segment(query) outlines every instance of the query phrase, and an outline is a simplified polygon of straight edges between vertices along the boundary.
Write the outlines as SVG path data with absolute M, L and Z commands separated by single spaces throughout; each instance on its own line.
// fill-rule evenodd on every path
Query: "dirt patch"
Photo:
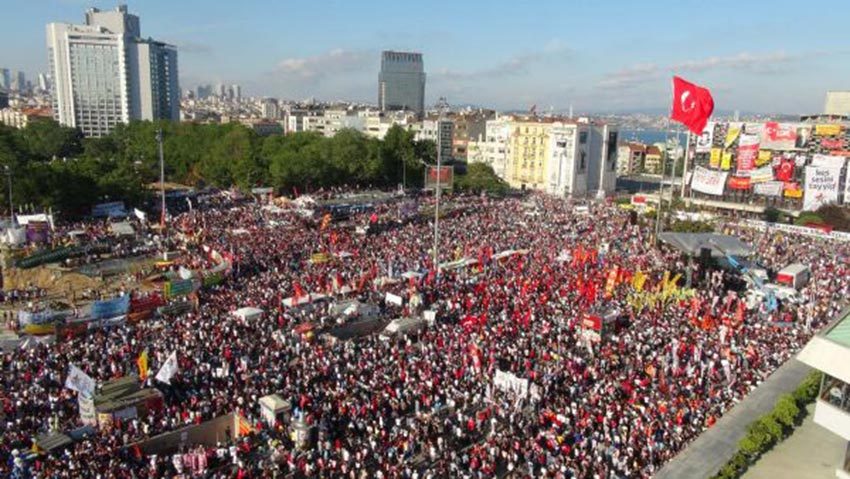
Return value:
M 63 295 L 71 291 L 79 291 L 87 289 L 97 289 L 103 286 L 103 282 L 99 279 L 89 277 L 79 273 L 67 272 L 54 268 L 44 266 L 30 269 L 11 268 L 3 272 L 3 283 L 4 289 L 25 289 L 29 287 L 36 287 L 46 290 L 49 295 Z

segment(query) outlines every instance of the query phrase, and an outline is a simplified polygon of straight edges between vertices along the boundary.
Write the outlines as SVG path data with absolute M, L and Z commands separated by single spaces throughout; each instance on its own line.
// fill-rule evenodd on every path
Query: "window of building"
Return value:
M 579 143 L 582 144 L 586 144 L 587 142 L 587 132 L 585 131 L 581 131 L 579 134 Z

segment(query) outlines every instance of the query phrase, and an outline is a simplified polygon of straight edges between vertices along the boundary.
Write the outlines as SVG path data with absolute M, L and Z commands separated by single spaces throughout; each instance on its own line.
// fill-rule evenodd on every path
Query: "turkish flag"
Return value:
M 686 81 L 675 75 L 673 81 L 673 99 L 671 119 L 679 122 L 686 126 L 693 134 L 701 135 L 709 118 L 713 114 L 714 104 L 713 99 L 709 90 Z
M 783 159 L 776 170 L 776 176 L 777 180 L 785 182 L 791 181 L 794 175 L 795 169 L 795 164 L 793 160 Z

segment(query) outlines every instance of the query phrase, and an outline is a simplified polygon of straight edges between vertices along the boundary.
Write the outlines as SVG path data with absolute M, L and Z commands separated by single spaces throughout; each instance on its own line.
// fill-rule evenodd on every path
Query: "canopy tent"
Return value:
M 659 235 L 659 239 L 665 243 L 688 255 L 699 255 L 702 248 L 709 248 L 713 257 L 721 257 L 725 256 L 724 252 L 734 256 L 741 256 L 746 257 L 752 255 L 753 251 L 751 247 L 735 236 L 713 233 L 690 233 L 664 232 Z
M 248 321 L 260 318 L 263 314 L 265 312 L 261 309 L 253 307 L 242 307 L 233 312 L 233 315 L 242 319 L 245 321 Z

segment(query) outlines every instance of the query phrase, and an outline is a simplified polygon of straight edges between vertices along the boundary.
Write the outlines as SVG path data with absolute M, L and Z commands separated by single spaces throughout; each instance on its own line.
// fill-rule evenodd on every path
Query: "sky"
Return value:
M 444 96 L 451 105 L 473 105 L 508 110 L 523 110 L 537 104 L 537 111 L 566 111 L 572 104 L 577 112 L 621 112 L 668 109 L 672 74 L 709 87 L 715 97 L 716 110 L 792 114 L 821 112 L 826 90 L 850 90 L 850 46 L 846 41 L 846 24 L 850 14 L 850 1 L 811 5 L 798 1 L 725 1 L 541 0 L 533 1 L 473 0 L 323 0 L 301 1 L 279 0 L 139 0 L 126 2 L 131 12 L 140 16 L 142 35 L 178 45 L 181 88 L 193 88 L 199 84 L 239 83 L 245 95 L 270 96 L 295 100 L 309 99 L 376 102 L 381 50 L 417 51 L 424 54 L 427 105 Z M 116 2 L 69 0 L 0 0 L 0 66 L 33 74 L 47 71 L 45 25 L 52 21 L 82 23 L 86 8 L 114 9 Z

